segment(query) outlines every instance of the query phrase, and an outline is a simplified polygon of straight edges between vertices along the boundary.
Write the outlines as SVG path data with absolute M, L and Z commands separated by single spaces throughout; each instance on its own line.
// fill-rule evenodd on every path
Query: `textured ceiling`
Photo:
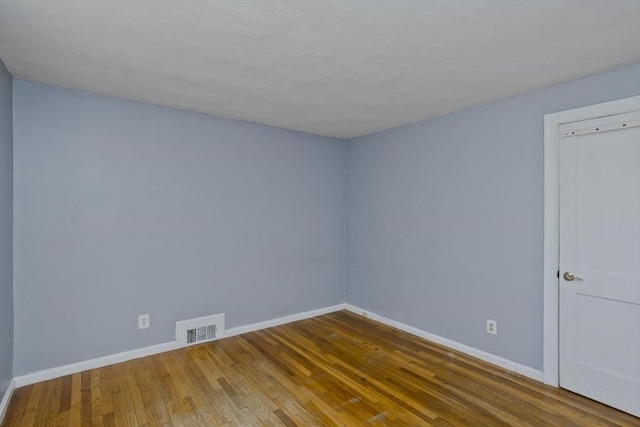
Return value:
M 341 138 L 357 136 L 435 116 L 640 61 L 640 0 L 475 1 L 381 0 L 294 1 L 98 0 L 0 0 L 0 56 L 15 77 L 79 90 Z

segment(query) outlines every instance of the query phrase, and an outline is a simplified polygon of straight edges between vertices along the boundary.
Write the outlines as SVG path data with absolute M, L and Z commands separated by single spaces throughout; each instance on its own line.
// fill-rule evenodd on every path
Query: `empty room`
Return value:
M 0 426 L 640 426 L 640 0 L 0 0 Z

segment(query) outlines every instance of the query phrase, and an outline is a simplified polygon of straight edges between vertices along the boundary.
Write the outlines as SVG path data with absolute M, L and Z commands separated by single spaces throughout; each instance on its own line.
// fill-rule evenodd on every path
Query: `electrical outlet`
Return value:
M 138 316 L 138 329 L 144 329 L 149 328 L 150 324 L 150 318 L 149 314 L 143 314 Z
M 486 333 L 489 334 L 493 335 L 497 335 L 498 331 L 497 326 L 497 321 L 488 319 L 486 319 Z

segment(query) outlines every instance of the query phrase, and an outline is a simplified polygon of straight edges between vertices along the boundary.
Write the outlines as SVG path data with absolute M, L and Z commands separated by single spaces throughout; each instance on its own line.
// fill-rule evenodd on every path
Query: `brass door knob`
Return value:
M 563 274 L 563 278 L 567 281 L 571 281 L 578 280 L 576 281 L 581 281 L 583 280 L 579 277 L 577 277 L 571 272 L 566 272 Z

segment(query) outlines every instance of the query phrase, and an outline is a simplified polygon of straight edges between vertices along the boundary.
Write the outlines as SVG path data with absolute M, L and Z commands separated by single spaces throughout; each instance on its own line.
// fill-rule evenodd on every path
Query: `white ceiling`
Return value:
M 353 137 L 443 114 L 640 61 L 640 0 L 557 0 L 549 1 L 445 0 L 333 0 L 311 1 L 256 0 L 240 1 L 152 0 L 0 0 L 0 56 L 15 77 L 79 90 L 341 138 Z

